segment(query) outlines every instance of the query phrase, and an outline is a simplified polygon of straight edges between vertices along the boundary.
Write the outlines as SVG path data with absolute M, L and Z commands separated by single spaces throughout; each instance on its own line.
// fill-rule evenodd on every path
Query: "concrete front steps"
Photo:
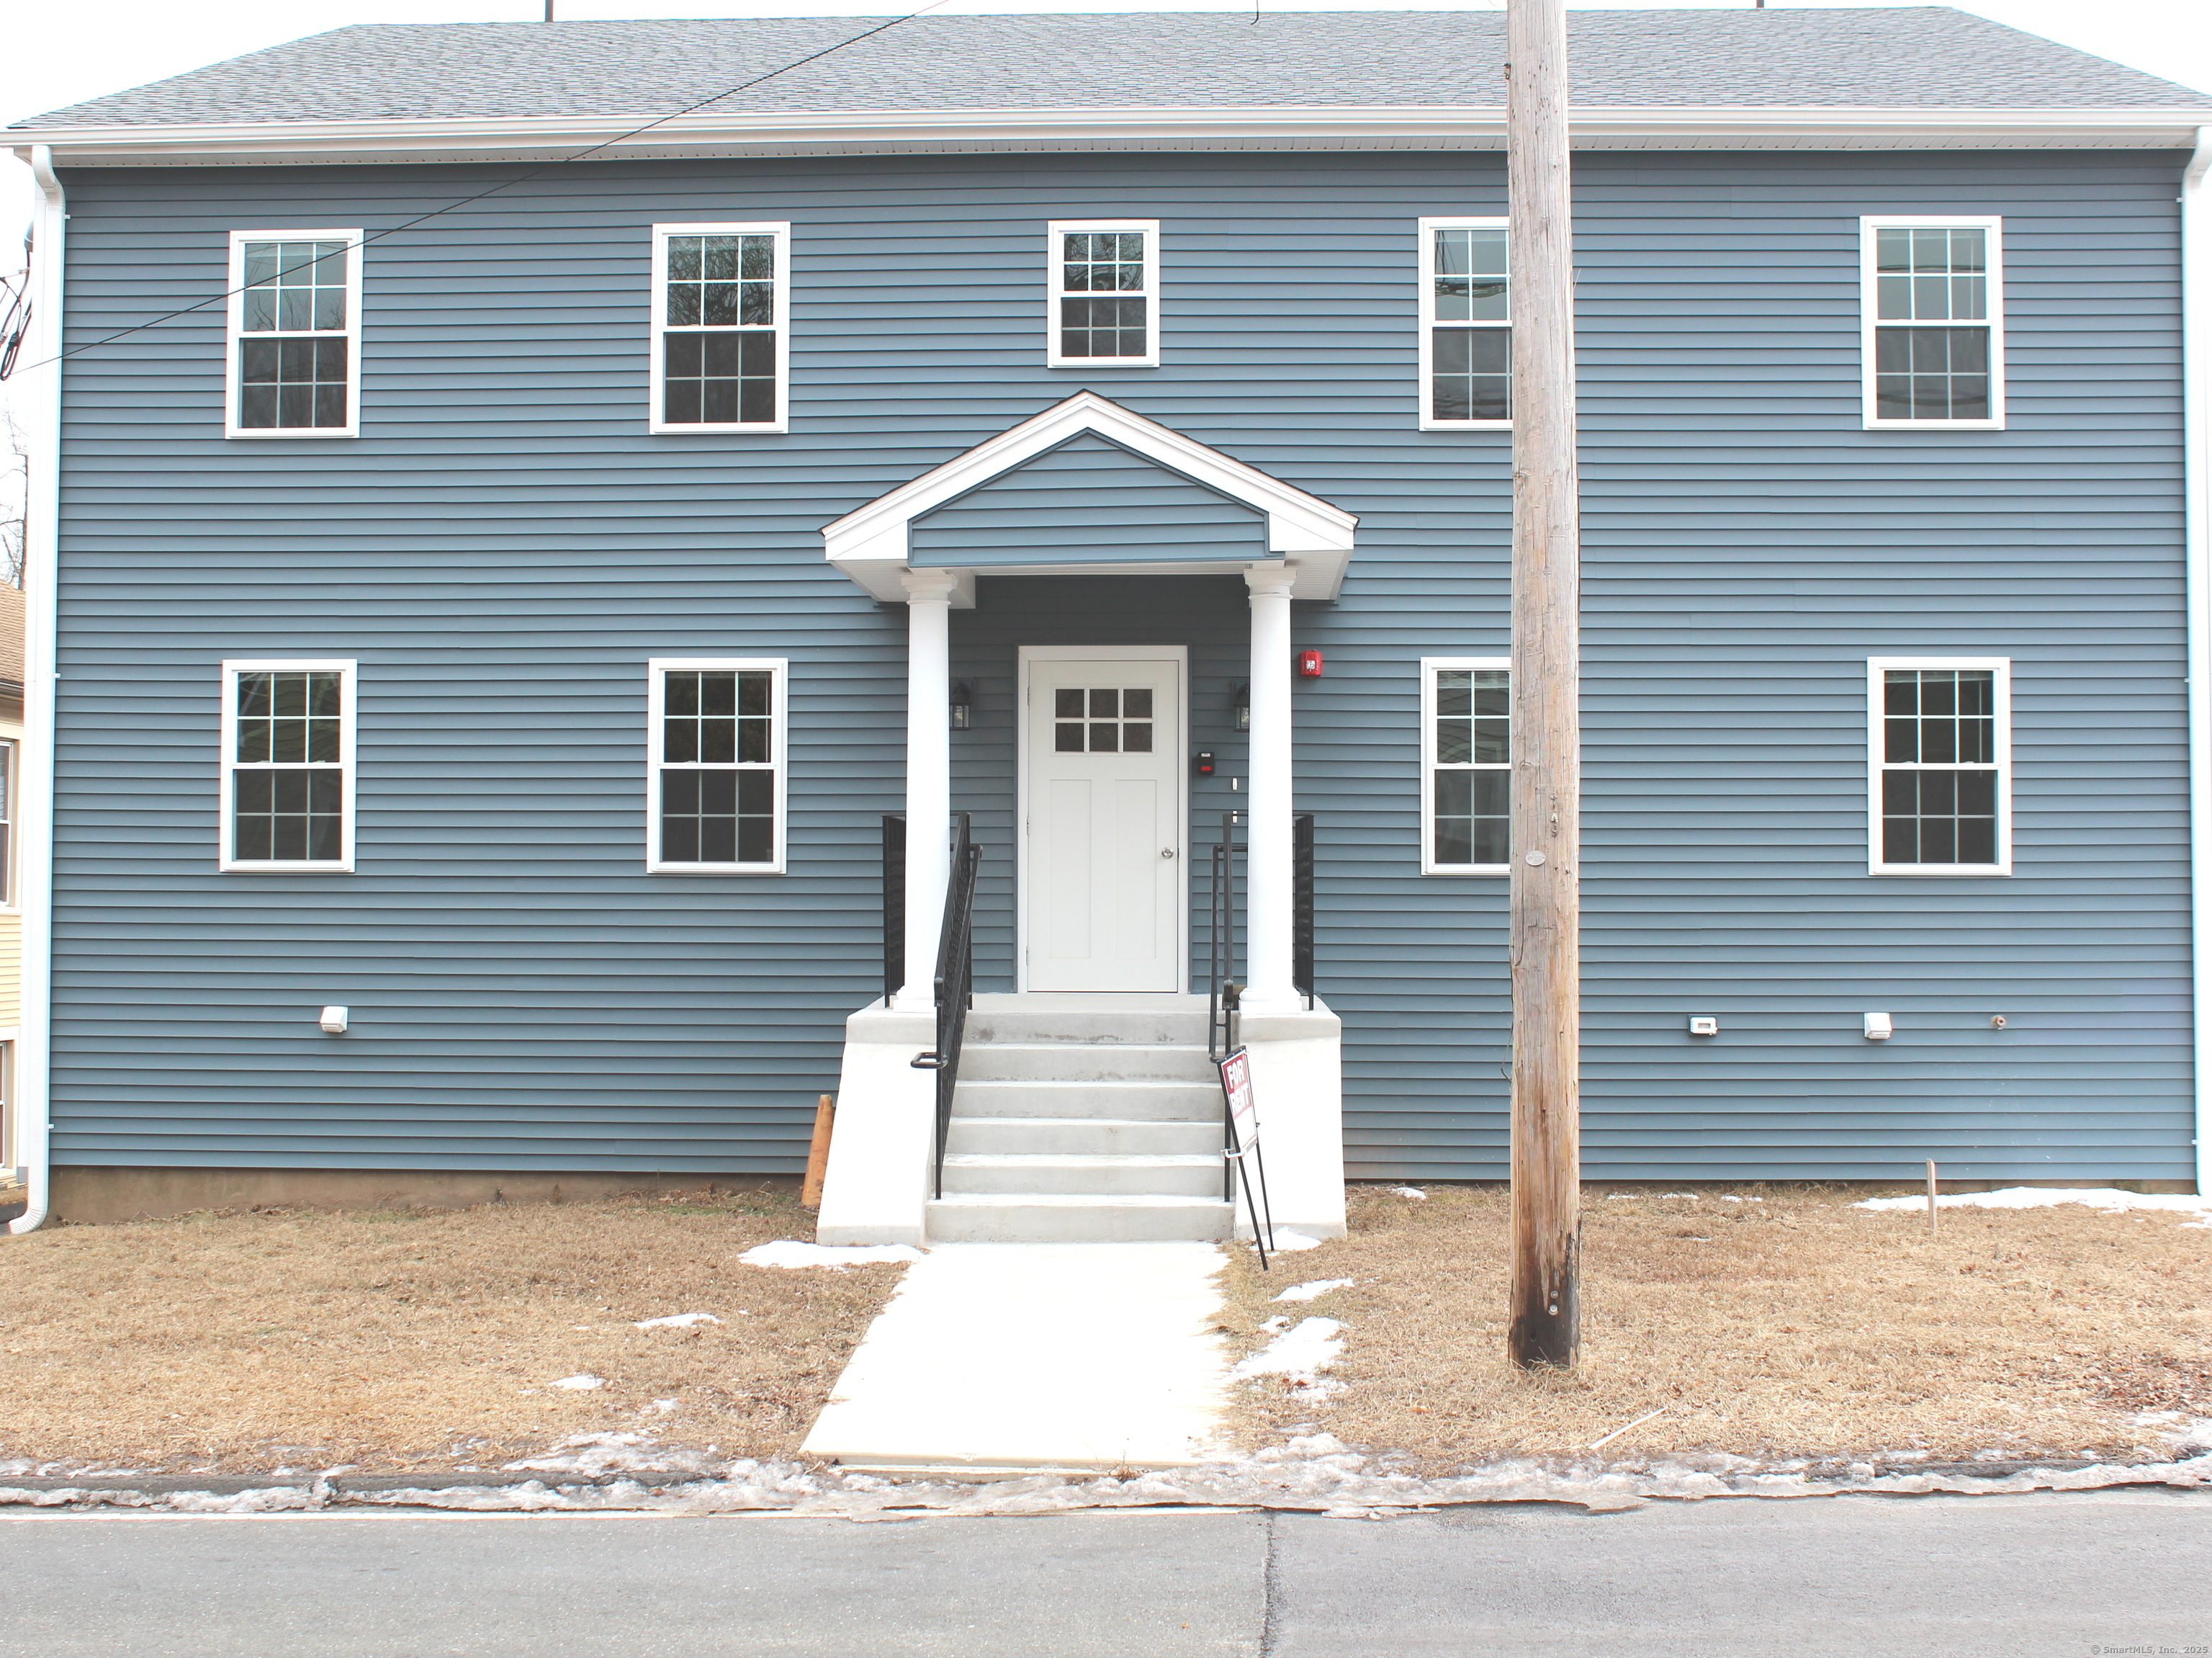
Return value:
M 927 1204 L 927 1234 L 931 1242 L 1214 1241 L 1229 1236 L 1232 1209 L 1222 1198 L 1221 1094 L 1205 1048 L 1205 1002 L 1185 997 L 980 996 L 969 1017 L 944 1167 L 944 1197 Z

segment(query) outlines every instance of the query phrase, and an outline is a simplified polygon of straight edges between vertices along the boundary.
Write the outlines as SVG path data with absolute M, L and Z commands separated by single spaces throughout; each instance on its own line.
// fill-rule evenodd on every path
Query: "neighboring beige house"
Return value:
M 21 1008 L 21 920 L 16 894 L 15 794 L 18 755 L 23 731 L 23 661 L 25 631 L 25 598 L 21 588 L 0 581 L 0 1179 L 12 1185 L 19 1179 L 15 1136 L 13 1060 Z

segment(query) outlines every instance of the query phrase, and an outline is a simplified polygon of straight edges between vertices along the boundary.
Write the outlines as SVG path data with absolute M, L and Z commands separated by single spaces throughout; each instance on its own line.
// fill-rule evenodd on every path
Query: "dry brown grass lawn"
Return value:
M 1503 1361 L 1507 1202 L 1503 1192 L 1431 1186 L 1425 1202 L 1356 1188 L 1350 1238 L 1285 1257 L 1263 1276 L 1243 1249 L 1229 1271 L 1233 1326 L 1260 1344 L 1259 1321 L 1279 1313 L 1331 1315 L 1346 1323 L 1342 1393 L 1318 1406 L 1274 1386 L 1248 1399 L 1249 1425 L 1265 1431 L 1310 1422 L 1365 1450 L 1406 1449 L 1431 1470 L 1506 1454 L 1570 1454 L 1651 1410 L 1665 1413 L 1607 1445 L 1609 1460 L 1697 1450 L 1820 1457 L 1921 1449 L 1940 1457 L 2026 1452 L 2166 1454 L 2128 1413 L 2175 1409 L 2212 1417 L 2212 1230 L 2184 1228 L 2173 1214 L 2104 1214 L 2077 1205 L 2030 1210 L 1945 1210 L 1933 1242 L 1921 1215 L 1853 1210 L 1852 1193 L 1746 1186 L 1735 1204 L 1714 1195 L 1587 1198 L 1583 1248 L 1583 1362 L 1577 1374 L 1521 1375 Z M 1288 1283 L 1339 1277 L 1358 1282 L 1303 1307 L 1267 1300 Z
M 771 1270 L 739 1265 L 738 1254 L 770 1239 L 812 1236 L 811 1219 L 788 1194 L 754 1194 L 375 1213 L 264 1212 L 51 1229 L 0 1241 L 0 1457 L 246 1471 L 351 1463 L 375 1468 L 494 1466 L 574 1432 L 654 1424 L 667 1442 L 754 1456 L 793 1451 L 901 1268 Z M 722 1324 L 641 1332 L 635 1321 L 691 1311 L 714 1314 Z M 547 1384 L 583 1372 L 606 1379 L 604 1390 L 568 1392 Z

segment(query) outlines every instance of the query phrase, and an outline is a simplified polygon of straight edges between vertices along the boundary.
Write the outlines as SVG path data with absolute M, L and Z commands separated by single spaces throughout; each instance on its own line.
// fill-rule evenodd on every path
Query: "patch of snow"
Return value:
M 586 1391 L 599 1389 L 607 1386 L 605 1379 L 588 1373 L 580 1373 L 551 1381 L 548 1386 L 574 1391 Z
M 754 1247 L 738 1257 L 740 1263 L 756 1266 L 791 1268 L 823 1266 L 842 1271 L 853 1265 L 879 1262 L 909 1262 L 921 1259 L 921 1252 L 909 1246 L 825 1246 L 793 1240 L 779 1240 Z
M 1242 1359 L 1229 1373 L 1232 1381 L 1273 1375 L 1284 1376 L 1293 1395 L 1302 1399 L 1320 1399 L 1343 1389 L 1344 1384 L 1321 1375 L 1343 1352 L 1342 1324 L 1337 1320 L 1307 1316 L 1292 1327 L 1277 1333 L 1266 1349 Z
M 1272 1253 L 1293 1253 L 1317 1247 L 1322 1240 L 1299 1233 L 1276 1229 L 1268 1234 L 1267 1250 Z
M 634 1327 L 641 1329 L 669 1328 L 687 1328 L 702 1324 L 720 1325 L 722 1321 L 719 1317 L 707 1313 L 695 1312 L 654 1318 L 635 1322 Z
M 2077 1189 L 2021 1186 L 1984 1192 L 1942 1194 L 1936 1198 L 1937 1207 L 2022 1210 L 2077 1204 L 2110 1213 L 2135 1210 L 2166 1211 L 2194 1216 L 2197 1218 L 2184 1224 L 2212 1227 L 2212 1195 L 2130 1192 L 2112 1188 Z M 1863 1199 L 1852 1206 L 1864 1210 L 1924 1211 L 1928 1201 L 1923 1193 L 1907 1196 Z
M 1424 1190 L 1407 1186 L 1396 1186 L 1390 1189 L 1395 1194 L 1409 1199 L 1419 1200 L 1425 1200 L 1428 1195 Z
M 1288 1288 L 1272 1299 L 1278 1302 L 1310 1301 L 1334 1289 L 1352 1286 L 1357 1280 L 1347 1277 L 1305 1282 Z

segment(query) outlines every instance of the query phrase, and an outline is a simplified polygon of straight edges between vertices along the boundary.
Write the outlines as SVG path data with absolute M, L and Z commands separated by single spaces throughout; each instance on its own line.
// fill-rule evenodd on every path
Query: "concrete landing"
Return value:
M 850 1361 L 802 1450 L 859 1469 L 979 1472 L 1171 1467 L 1209 1460 L 1226 1402 L 1227 1348 L 1214 1330 L 1220 1299 L 1212 1278 L 1224 1259 L 1216 1246 L 1187 1240 L 1123 1243 L 958 1243 L 937 1246 L 913 1267 Z

